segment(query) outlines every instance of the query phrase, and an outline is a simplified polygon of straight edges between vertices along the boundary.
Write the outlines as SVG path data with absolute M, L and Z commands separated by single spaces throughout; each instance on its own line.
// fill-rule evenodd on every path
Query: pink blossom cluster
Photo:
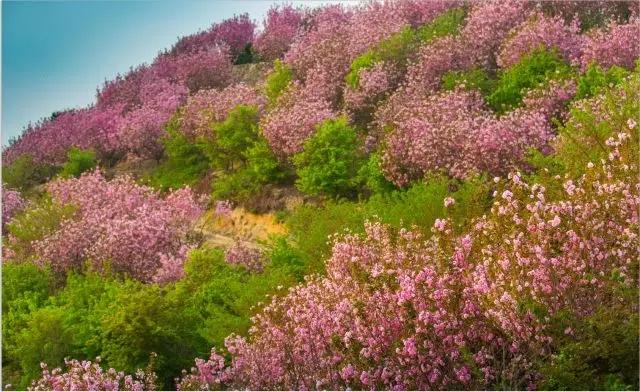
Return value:
M 248 270 L 252 272 L 261 272 L 264 267 L 264 257 L 262 252 L 260 249 L 253 247 L 241 242 L 237 242 L 225 250 L 225 261 L 230 264 L 243 266 Z
M 542 47 L 549 50 L 557 50 L 558 54 L 568 61 L 573 62 L 579 60 L 581 54 L 583 37 L 580 34 L 579 21 L 576 19 L 568 26 L 560 16 L 548 17 L 541 13 L 536 13 L 533 17 L 515 30 L 509 38 L 502 44 L 497 59 L 497 64 L 503 68 L 508 68 L 516 63 L 524 56 Z
M 344 99 L 345 105 L 348 109 L 355 110 L 371 107 L 379 100 L 383 98 L 397 83 L 400 78 L 400 73 L 394 65 L 383 62 L 378 62 L 372 67 L 359 70 L 358 75 L 358 86 L 354 89 L 349 86 L 344 90 Z
M 241 14 L 225 20 L 220 23 L 214 24 L 207 30 L 181 38 L 171 49 L 170 53 L 178 56 L 183 54 L 204 51 L 224 45 L 228 47 L 234 57 L 241 53 L 247 45 L 253 41 L 254 37 L 255 23 L 250 19 L 248 14 Z
M 123 372 L 119 372 L 112 368 L 104 371 L 100 365 L 100 358 L 98 357 L 95 362 L 87 361 L 82 361 L 65 359 L 65 372 L 60 368 L 56 368 L 50 371 L 45 363 L 41 363 L 42 373 L 41 378 L 33 381 L 29 389 L 35 391 L 117 391 L 121 390 L 130 391 L 147 391 L 156 389 L 156 377 L 155 373 L 138 370 L 135 375 L 127 375 Z
M 175 58 L 176 68 L 175 76 L 186 84 L 191 92 L 195 92 L 202 89 L 211 88 L 219 88 L 224 87 L 228 84 L 232 77 L 232 58 L 227 46 L 220 46 L 212 49 L 189 53 L 183 55 Z
M 479 67 L 489 69 L 494 68 L 495 56 L 500 46 L 511 30 L 522 23 L 530 13 L 530 3 L 516 0 L 502 1 L 491 0 L 472 3 L 464 26 L 457 36 L 448 36 L 440 38 L 421 47 L 416 60 L 408 67 L 406 88 L 410 94 L 419 94 L 432 93 L 439 88 L 442 76 L 448 71 L 463 70 Z
M 284 62 L 293 69 L 296 74 L 303 80 L 307 78 L 313 68 L 328 68 L 330 74 L 340 73 L 346 73 L 350 64 L 350 59 L 346 55 L 348 44 L 347 29 L 351 12 L 338 5 L 332 5 L 316 9 L 307 15 L 304 33 L 298 36 L 284 56 Z
M 122 273 L 144 282 L 174 280 L 180 277 L 183 261 L 189 248 L 193 245 L 188 239 L 193 223 L 202 213 L 201 204 L 188 187 L 171 193 L 164 198 L 150 188 L 137 185 L 130 177 L 124 176 L 107 181 L 98 170 L 85 174 L 77 179 L 58 180 L 49 184 L 47 188 L 53 199 L 60 204 L 72 204 L 77 208 L 73 217 L 62 222 L 54 232 L 34 244 L 35 257 L 38 262 L 51 265 L 54 271 L 60 272 L 81 267 L 86 261 L 99 270 L 108 268 L 115 273 Z
M 22 196 L 19 191 L 8 189 L 3 186 L 2 190 L 2 224 L 3 226 L 10 222 L 13 217 L 27 206 L 27 202 Z
M 406 186 L 410 181 L 421 178 L 428 172 L 443 171 L 454 177 L 464 178 L 474 172 L 504 173 L 514 166 L 530 147 L 545 148 L 553 136 L 550 120 L 552 110 L 563 102 L 564 90 L 558 88 L 550 93 L 536 92 L 535 97 L 542 95 L 536 102 L 533 95 L 529 102 L 532 107 L 519 109 L 499 118 L 487 109 L 479 92 L 459 89 L 430 96 L 424 100 L 408 102 L 402 111 L 396 113 L 388 112 L 385 123 L 394 129 L 383 142 L 385 147 L 382 157 L 382 165 L 385 176 L 399 186 Z M 573 94 L 565 94 L 570 98 Z
M 333 110 L 330 102 L 325 97 L 331 93 L 316 89 L 310 86 L 322 79 L 309 80 L 307 85 L 302 85 L 297 81 L 291 84 L 282 96 L 277 100 L 277 106 L 266 115 L 260 122 L 260 127 L 273 152 L 282 159 L 289 157 L 301 151 L 304 143 L 315 131 L 318 124 L 325 120 L 336 117 L 337 113 Z
M 299 33 L 304 14 L 304 10 L 287 5 L 280 6 L 275 5 L 270 8 L 264 21 L 263 22 L 264 26 L 263 31 L 255 38 L 254 47 L 257 53 L 263 60 L 272 61 L 282 57 L 289 49 L 293 41 Z
M 568 313 L 579 319 L 591 315 L 597 308 L 621 301 L 615 293 L 622 287 L 638 289 L 637 273 L 640 188 L 636 155 L 629 156 L 626 144 L 635 142 L 630 134 L 622 131 L 607 142 L 611 158 L 590 166 L 586 174 L 574 180 L 557 176 L 552 186 L 562 191 L 547 193 L 543 185 L 525 183 L 518 173 L 512 173 L 506 182 L 498 181 L 490 214 L 476 219 L 467 233 L 455 238 L 448 218 L 435 221 L 430 239 L 415 231 L 403 229 L 396 233 L 379 223 L 367 223 L 364 236 L 348 235 L 338 238 L 327 264 L 327 277 L 310 277 L 305 284 L 291 288 L 285 297 L 277 297 L 256 316 L 248 338 L 231 335 L 224 344 L 232 357 L 230 365 L 224 368 L 222 358 L 213 355 L 208 366 L 201 366 L 184 380 L 201 389 L 220 387 L 257 390 L 362 389 L 386 390 L 491 389 L 506 385 L 514 389 L 535 388 L 540 375 L 536 364 L 549 358 L 556 336 L 569 326 L 553 324 L 554 316 Z
M 221 385 L 228 380 L 228 372 L 225 372 L 225 362 L 223 357 L 216 352 L 215 348 L 211 350 L 210 358 L 206 361 L 197 357 L 195 361 L 195 367 L 191 368 L 190 374 L 183 370 L 183 377 L 180 379 L 176 379 L 177 387 L 177 391 L 186 391 L 219 390 Z
M 637 15 L 626 24 L 619 24 L 613 22 L 605 28 L 588 33 L 583 48 L 583 54 L 580 60 L 580 64 L 584 70 L 591 63 L 596 63 L 605 68 L 615 65 L 632 69 L 640 56 L 640 47 L 638 44 L 638 37 L 640 37 L 640 19 Z
M 225 88 L 221 90 L 209 89 L 211 90 L 201 90 L 188 98 L 186 104 L 180 108 L 179 115 L 179 121 L 181 132 L 190 137 L 209 135 L 212 131 L 211 126 L 215 123 L 224 121 L 230 111 L 239 105 L 247 105 L 254 106 L 261 110 L 264 108 L 265 102 L 264 96 L 258 93 L 255 89 L 244 84 L 240 83 Z
M 575 81 L 571 79 L 563 80 L 554 80 L 549 81 L 547 85 L 539 88 L 528 90 L 523 97 L 523 108 L 533 112 L 538 112 L 542 114 L 549 120 L 556 118 L 561 118 L 567 114 L 566 107 L 567 103 L 574 97 L 577 91 L 577 86 Z
M 126 151 L 133 153 L 139 157 L 159 159 L 162 155 L 162 146 L 159 139 L 165 134 L 164 125 L 180 105 L 186 100 L 187 90 L 183 85 L 169 82 L 161 78 L 156 83 L 143 85 L 140 92 L 142 105 L 126 114 L 121 121 L 119 133 L 122 145 Z
M 111 107 L 103 110 L 95 107 L 83 108 L 85 109 L 70 110 L 57 114 L 54 118 L 45 120 L 38 123 L 29 125 L 22 135 L 3 151 L 3 164 L 8 165 L 22 155 L 27 154 L 32 156 L 36 162 L 58 165 L 66 161 L 66 153 L 73 146 L 85 149 L 91 148 L 104 155 L 112 154 L 119 149 L 119 129 L 121 122 L 120 112 L 122 108 L 115 108 Z

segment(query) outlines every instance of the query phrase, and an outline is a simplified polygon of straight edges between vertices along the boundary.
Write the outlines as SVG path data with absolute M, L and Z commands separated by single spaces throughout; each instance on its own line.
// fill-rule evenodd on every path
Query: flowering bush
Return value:
M 405 186 L 411 181 L 423 177 L 426 173 L 441 170 L 454 177 L 463 178 L 474 172 L 504 173 L 521 159 L 529 147 L 545 148 L 552 137 L 550 118 L 556 107 L 565 102 L 561 98 L 570 99 L 571 94 L 562 95 L 554 90 L 550 93 L 532 92 L 529 101 L 531 107 L 517 110 L 502 117 L 497 117 L 487 110 L 478 91 L 457 90 L 434 95 L 422 101 L 413 102 L 401 113 L 396 114 L 389 122 L 394 128 L 384 141 L 384 153 L 382 157 L 382 166 L 387 178 L 399 186 Z
M 189 88 L 192 93 L 202 89 L 219 88 L 224 87 L 229 84 L 232 74 L 232 65 L 228 51 L 224 48 L 220 48 L 212 51 L 202 51 L 180 57 L 177 61 L 177 75 Z
M 250 271 L 255 272 L 263 272 L 264 257 L 261 250 L 256 248 L 251 247 L 239 242 L 236 242 L 225 251 L 225 261 L 230 264 L 243 266 Z
M 163 267 L 171 267 L 173 272 L 177 270 L 171 263 L 181 263 L 184 259 L 174 260 L 179 256 L 185 256 L 185 246 L 190 246 L 187 236 L 192 224 L 202 212 L 190 189 L 182 189 L 172 193 L 163 199 L 150 189 L 136 185 L 129 177 L 119 177 L 108 182 L 98 170 L 75 179 L 59 180 L 49 184 L 48 189 L 54 200 L 62 204 L 74 204 L 77 208 L 72 219 L 64 220 L 54 232 L 34 243 L 36 259 L 43 264 L 50 264 L 54 271 L 61 272 L 80 267 L 86 260 L 100 270 L 105 263 L 110 263 L 111 270 L 116 273 L 125 273 L 136 279 L 150 281 L 163 274 Z M 168 277 L 164 276 L 161 280 L 166 281 Z
M 104 156 L 115 152 L 119 149 L 118 130 L 121 120 L 119 108 L 100 109 L 96 107 L 84 108 L 86 109 L 71 110 L 60 113 L 51 118 L 29 126 L 18 139 L 13 142 L 3 153 L 3 164 L 10 164 L 22 155 L 27 154 L 33 157 L 36 163 L 55 165 L 60 165 L 66 161 L 67 151 L 73 146 L 85 149 L 94 149 Z
M 26 207 L 27 203 L 22 197 L 19 191 L 12 190 L 7 188 L 3 187 L 2 192 L 2 224 L 3 226 L 10 222 L 13 217 L 22 210 Z
M 563 19 L 559 17 L 548 17 L 541 14 L 537 14 L 521 26 L 517 28 L 515 33 L 502 44 L 497 60 L 497 64 L 503 68 L 508 68 L 518 62 L 522 56 L 544 47 L 548 50 L 557 50 L 567 62 L 575 62 L 580 58 L 582 46 L 582 40 L 577 20 L 574 20 L 571 25 L 566 25 Z
M 259 34 L 255 41 L 254 46 L 257 53 L 263 60 L 272 61 L 280 58 L 287 52 L 291 44 L 298 33 L 300 28 L 303 16 L 303 11 L 289 5 L 279 6 L 275 5 L 270 8 L 264 21 L 264 27 L 262 33 Z
M 583 48 L 583 54 L 579 62 L 584 70 L 593 61 L 604 68 L 608 68 L 614 65 L 622 66 L 629 69 L 633 68 L 636 61 L 640 56 L 640 48 L 635 43 L 640 33 L 640 19 L 636 16 L 627 24 L 618 24 L 613 22 L 604 29 L 597 30 L 587 35 Z
M 46 364 L 42 363 L 42 376 L 39 380 L 34 380 L 29 389 L 37 391 L 69 391 L 73 390 L 102 391 L 116 391 L 120 390 L 133 391 L 156 390 L 156 376 L 150 368 L 147 372 L 140 370 L 133 376 L 124 374 L 124 372 L 119 372 L 112 368 L 105 371 L 100 366 L 100 359 L 99 357 L 93 362 L 89 361 L 65 360 L 65 364 L 66 368 L 64 373 L 60 367 L 49 371 Z
M 328 101 L 321 97 L 308 96 L 313 90 L 294 84 L 279 98 L 278 105 L 260 122 L 260 127 L 271 148 L 275 154 L 282 158 L 288 157 L 302 150 L 304 141 L 313 134 L 317 125 L 323 121 L 336 116 Z

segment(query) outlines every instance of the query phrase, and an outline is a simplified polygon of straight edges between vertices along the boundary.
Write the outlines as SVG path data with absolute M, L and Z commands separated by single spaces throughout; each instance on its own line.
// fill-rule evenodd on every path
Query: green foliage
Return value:
M 210 345 L 221 347 L 226 337 L 232 332 L 245 334 L 251 325 L 250 317 L 258 311 L 259 305 L 267 300 L 265 296 L 279 291 L 278 286 L 287 287 L 297 282 L 295 275 L 295 263 L 286 255 L 282 255 L 282 250 L 278 251 L 279 261 L 277 265 L 267 264 L 262 273 L 251 273 L 242 267 L 231 265 L 225 262 L 223 252 L 218 249 L 200 249 L 192 252 L 185 266 L 186 277 L 177 284 L 170 296 L 182 299 L 185 303 L 184 313 L 194 315 L 200 322 L 192 324 L 192 328 L 208 341 Z
M 167 388 L 173 385 L 173 377 L 183 369 L 192 366 L 193 358 L 206 353 L 209 345 L 197 332 L 193 327 L 199 323 L 198 317 L 190 312 L 182 311 L 188 304 L 189 298 L 170 295 L 167 290 L 156 285 L 147 285 L 137 282 L 129 281 L 119 286 L 112 300 L 100 308 L 100 332 L 101 354 L 112 367 L 132 372 L 139 368 L 144 368 L 152 351 L 158 354 L 156 365 L 159 377 Z
M 349 196 L 355 193 L 358 182 L 357 175 L 363 161 L 362 155 L 356 132 L 349 124 L 346 118 L 340 118 L 336 120 L 328 120 L 319 125 L 316 134 L 305 142 L 303 151 L 294 156 L 293 161 L 299 177 L 296 183 L 297 187 L 303 192 L 311 194 L 324 194 L 332 196 Z
M 285 65 L 281 60 L 276 60 L 274 63 L 274 70 L 266 77 L 265 94 L 267 96 L 269 103 L 273 104 L 284 91 L 287 87 L 293 78 L 293 71 Z
M 20 365 L 22 377 L 19 384 L 23 387 L 28 385 L 29 381 L 38 378 L 41 373 L 40 363 L 44 362 L 56 367 L 64 365 L 64 359 L 71 351 L 71 337 L 68 330 L 64 326 L 65 313 L 63 309 L 46 307 L 37 310 L 29 315 L 25 327 L 18 332 L 16 338 L 16 344 L 9 349 L 9 361 L 16 359 Z
M 55 175 L 57 170 L 55 167 L 38 163 L 34 161 L 33 157 L 25 154 L 21 156 L 8 165 L 2 167 L 2 182 L 6 187 L 20 190 L 24 192 L 28 191 L 36 185 L 42 184 L 47 181 Z
M 358 182 L 363 184 L 368 191 L 372 193 L 386 193 L 398 189 L 395 185 L 386 179 L 381 167 L 380 155 L 377 151 L 368 157 L 367 161 L 363 164 L 358 173 L 359 178 Z
M 245 154 L 247 149 L 251 147 L 258 138 L 258 125 L 259 117 L 258 108 L 245 105 L 239 105 L 230 111 L 227 117 L 224 121 L 213 126 L 214 129 L 216 148 L 212 149 L 206 151 L 210 160 L 216 168 L 226 168 L 227 170 L 239 161 L 244 164 L 246 160 Z
M 186 185 L 191 186 L 195 184 L 206 174 L 209 169 L 210 165 L 209 159 L 203 150 L 203 146 L 188 139 L 179 129 L 178 120 L 174 117 L 166 124 L 167 135 L 161 140 L 164 146 L 165 156 L 164 160 L 147 175 L 145 179 L 150 185 L 163 190 L 173 189 L 177 189 Z
M 427 43 L 444 36 L 457 34 L 465 19 L 466 15 L 466 10 L 463 8 L 453 8 L 438 16 L 433 21 L 418 28 L 416 33 L 421 43 Z
M 475 89 L 480 91 L 484 96 L 488 96 L 493 91 L 495 83 L 483 69 L 474 69 L 467 71 L 449 71 L 442 78 L 444 90 L 452 90 L 459 86 L 469 90 Z
M 83 173 L 95 167 L 97 163 L 95 151 L 89 150 L 82 150 L 73 146 L 67 153 L 68 160 L 63 166 L 60 175 L 65 178 L 78 177 Z
M 71 205 L 61 205 L 53 201 L 48 197 L 43 197 L 32 206 L 14 217 L 11 222 L 7 224 L 6 231 L 12 237 L 11 241 L 6 241 L 3 245 L 16 254 L 11 259 L 21 262 L 28 260 L 33 253 L 33 243 L 43 238 L 57 229 L 62 221 L 71 217 L 75 211 L 75 207 Z
M 29 314 L 42 307 L 49 296 L 53 291 L 53 281 L 50 271 L 41 268 L 29 263 L 4 263 L 2 269 L 2 346 L 4 383 L 20 383 L 20 363 L 11 359 L 11 353 L 21 349 L 16 343 L 16 338 L 26 326 Z
M 227 199 L 239 202 L 245 202 L 260 191 L 265 184 L 277 183 L 291 176 L 289 170 L 281 165 L 258 130 L 258 113 L 256 108 L 247 106 L 239 106 L 232 111 L 224 122 L 214 126 L 218 137 L 214 143 L 218 147 L 211 147 L 207 152 L 213 162 L 214 168 L 224 169 L 219 173 L 212 186 L 212 196 L 216 199 Z
M 640 72 L 634 71 L 632 75 L 615 87 L 606 89 L 600 96 L 591 99 L 575 102 L 570 109 L 570 115 L 565 124 L 559 127 L 555 146 L 557 159 L 567 170 L 572 175 L 579 175 L 585 171 L 588 163 L 599 164 L 602 159 L 608 159 L 608 149 L 606 145 L 606 140 L 617 135 L 621 129 L 628 129 L 631 125 L 635 129 L 632 133 L 634 139 L 633 143 L 627 143 L 625 148 L 633 148 L 637 151 L 629 156 L 637 156 L 639 129 L 640 125 Z
M 570 390 L 638 390 L 638 368 L 640 364 L 638 358 L 639 335 L 638 330 L 640 326 L 637 311 L 633 307 L 627 308 L 618 305 L 601 309 L 595 314 L 582 321 L 576 323 L 569 335 L 563 333 L 559 341 L 559 348 L 551 361 L 544 365 L 541 373 L 546 376 L 541 389 Z
M 554 79 L 571 76 L 572 72 L 570 66 L 557 55 L 557 53 L 544 50 L 537 50 L 528 55 L 523 57 L 520 61 L 500 74 L 496 83 L 495 89 L 487 98 L 487 102 L 492 108 L 498 112 L 503 113 L 512 109 L 520 105 L 526 90 L 537 87 L 550 79 Z
M 575 99 L 579 99 L 588 98 L 599 94 L 605 89 L 621 83 L 630 73 L 629 71 L 624 68 L 617 66 L 613 66 L 607 70 L 603 70 L 600 66 L 594 63 L 595 64 L 590 64 L 584 74 L 582 74 L 578 80 L 578 89 Z
M 414 29 L 407 27 L 385 39 L 372 48 L 355 59 L 350 66 L 350 71 L 345 78 L 347 85 L 353 88 L 357 88 L 359 84 L 359 72 L 364 69 L 369 69 L 379 62 L 391 62 L 395 63 L 401 67 L 405 66 L 408 59 L 418 48 L 419 46 L 444 36 L 456 34 L 466 15 L 464 8 L 453 8 L 435 18 L 433 21 L 418 28 Z
M 442 177 L 435 177 L 423 182 L 416 183 L 407 189 L 373 195 L 370 199 L 364 202 L 340 201 L 329 201 L 320 206 L 303 205 L 297 208 L 286 221 L 292 241 L 311 272 L 323 271 L 325 261 L 330 254 L 331 244 L 327 241 L 330 235 L 347 231 L 357 233 L 362 232 L 364 221 L 378 219 L 396 229 L 413 226 L 430 236 L 430 229 L 437 217 L 452 216 L 456 229 L 461 232 L 473 217 L 479 216 L 486 212 L 490 205 L 490 186 L 482 177 L 462 183 Z M 443 201 L 449 195 L 457 201 L 454 205 L 446 209 Z

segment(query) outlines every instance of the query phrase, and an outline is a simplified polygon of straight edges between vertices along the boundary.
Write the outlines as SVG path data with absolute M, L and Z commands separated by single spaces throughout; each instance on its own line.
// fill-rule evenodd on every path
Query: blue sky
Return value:
M 104 82 L 138 64 L 151 62 L 159 51 L 170 46 L 181 36 L 188 35 L 234 15 L 246 12 L 259 24 L 271 5 L 278 1 L 244 0 L 182 1 L 178 0 L 152 1 L 115 1 L 88 1 L 2 2 L 2 144 L 21 133 L 24 126 L 61 109 L 85 106 L 94 102 L 96 88 Z M 336 1 L 303 2 L 312 6 Z M 301 2 L 286 1 L 297 5 Z

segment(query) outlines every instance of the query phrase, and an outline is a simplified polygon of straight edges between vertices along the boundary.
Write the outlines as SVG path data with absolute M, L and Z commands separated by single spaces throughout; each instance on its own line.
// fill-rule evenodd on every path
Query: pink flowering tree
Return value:
M 443 171 L 454 177 L 465 178 L 471 174 L 486 171 L 496 174 L 504 174 L 520 162 L 529 147 L 545 150 L 553 136 L 551 118 L 562 110 L 565 104 L 575 93 L 575 83 L 554 82 L 548 90 L 533 91 L 528 94 L 525 106 L 499 118 L 487 109 L 479 92 L 459 90 L 437 94 L 422 100 L 415 99 L 405 103 L 403 112 L 388 112 L 381 118 L 386 126 L 391 126 L 393 130 L 383 142 L 382 166 L 387 178 L 400 186 L 405 186 L 413 180 L 421 178 L 427 173 Z
M 142 281 L 172 281 L 180 277 L 186 253 L 193 244 L 188 238 L 193 224 L 203 211 L 190 188 L 181 189 L 162 198 L 150 188 L 136 185 L 131 178 L 124 176 L 107 181 L 98 170 L 84 175 L 76 179 L 58 180 L 48 184 L 48 190 L 55 202 L 62 204 L 71 204 L 77 207 L 71 219 L 64 220 L 57 229 L 34 244 L 35 258 L 39 263 L 50 265 L 54 271 L 61 273 L 71 269 L 80 268 L 86 261 L 99 271 L 108 266 L 112 272 L 125 274 Z
M 578 20 L 574 20 L 570 25 L 566 25 L 564 20 L 560 16 L 552 17 L 548 17 L 540 13 L 538 13 L 520 27 L 503 43 L 497 58 L 497 64 L 503 68 L 508 68 L 516 63 L 525 55 L 543 47 L 548 50 L 556 50 L 565 59 L 569 62 L 575 62 L 580 58 L 583 38 L 580 34 L 580 29 L 578 24 Z
M 248 14 L 241 14 L 215 24 L 206 30 L 182 38 L 173 46 L 169 52 L 172 56 L 177 56 L 209 50 L 222 45 L 229 48 L 232 56 L 235 57 L 245 49 L 246 45 L 253 41 L 255 25 Z
M 41 378 L 33 381 L 29 389 L 35 391 L 70 391 L 75 390 L 98 391 L 117 391 L 121 390 L 130 391 L 142 391 L 155 390 L 157 377 L 151 368 L 146 371 L 138 370 L 135 375 L 127 375 L 123 372 L 119 372 L 112 368 L 104 371 L 100 365 L 100 358 L 98 357 L 95 362 L 87 361 L 82 361 L 65 359 L 65 370 L 56 368 L 50 371 L 45 363 L 41 364 L 42 368 L 42 374 Z
M 162 147 L 159 139 L 165 134 L 164 125 L 173 114 L 177 107 L 185 101 L 188 89 L 181 85 L 160 79 L 150 84 L 145 84 L 140 92 L 142 106 L 126 114 L 120 125 L 120 137 L 126 150 L 140 157 L 159 159 L 162 155 Z
M 254 47 L 257 53 L 263 60 L 272 61 L 281 58 L 289 49 L 293 41 L 299 32 L 303 16 L 303 12 L 300 8 L 295 8 L 289 5 L 279 6 L 275 5 L 270 8 L 264 21 L 263 31 L 259 34 L 255 40 Z
M 640 58 L 640 48 L 637 44 L 637 39 L 640 34 L 640 19 L 636 16 L 626 24 L 618 24 L 613 22 L 605 28 L 588 33 L 582 49 L 583 54 L 580 60 L 580 64 L 583 70 L 591 63 L 596 63 L 604 68 L 608 68 L 614 65 L 625 67 L 631 69 L 635 66 L 635 62 Z
M 314 82 L 310 81 L 308 85 L 302 85 L 297 82 L 292 83 L 278 100 L 276 107 L 261 120 L 260 127 L 273 152 L 282 159 L 287 158 L 301 151 L 304 143 L 316 131 L 316 126 L 325 120 L 337 116 L 330 103 L 325 97 L 330 94 L 314 87 Z
M 490 389 L 500 385 L 515 389 L 535 388 L 541 375 L 537 366 L 551 357 L 556 339 L 571 333 L 570 320 L 578 320 L 619 301 L 632 313 L 637 305 L 617 298 L 618 289 L 638 289 L 637 273 L 640 187 L 637 176 L 637 149 L 628 149 L 635 137 L 624 130 L 606 141 L 611 158 L 587 167 L 587 173 L 575 181 L 557 177 L 546 184 L 560 191 L 548 194 L 545 185 L 525 183 L 517 172 L 510 175 L 507 182 L 498 179 L 490 213 L 475 220 L 468 232 L 455 238 L 449 219 L 436 219 L 430 239 L 405 228 L 396 233 L 378 223 L 367 223 L 364 236 L 352 235 L 338 237 L 327 265 L 326 277 L 314 277 L 277 298 L 256 316 L 248 339 L 233 335 L 225 342 L 232 359 L 225 368 L 220 357 L 215 355 L 184 378 L 184 384 L 202 389 L 222 387 L 237 389 L 374 389 L 379 390 Z
M 230 111 L 239 105 L 245 105 L 257 107 L 260 111 L 263 110 L 265 103 L 265 98 L 254 89 L 244 84 L 240 83 L 225 88 L 221 90 L 202 90 L 193 95 L 188 98 L 186 103 L 179 111 L 179 125 L 182 133 L 187 136 L 193 138 L 197 136 L 209 136 L 212 132 L 212 124 L 224 121 Z
M 10 222 L 13 217 L 27 206 L 27 201 L 23 199 L 19 191 L 8 189 L 3 186 L 2 190 L 2 223 L 3 227 Z

